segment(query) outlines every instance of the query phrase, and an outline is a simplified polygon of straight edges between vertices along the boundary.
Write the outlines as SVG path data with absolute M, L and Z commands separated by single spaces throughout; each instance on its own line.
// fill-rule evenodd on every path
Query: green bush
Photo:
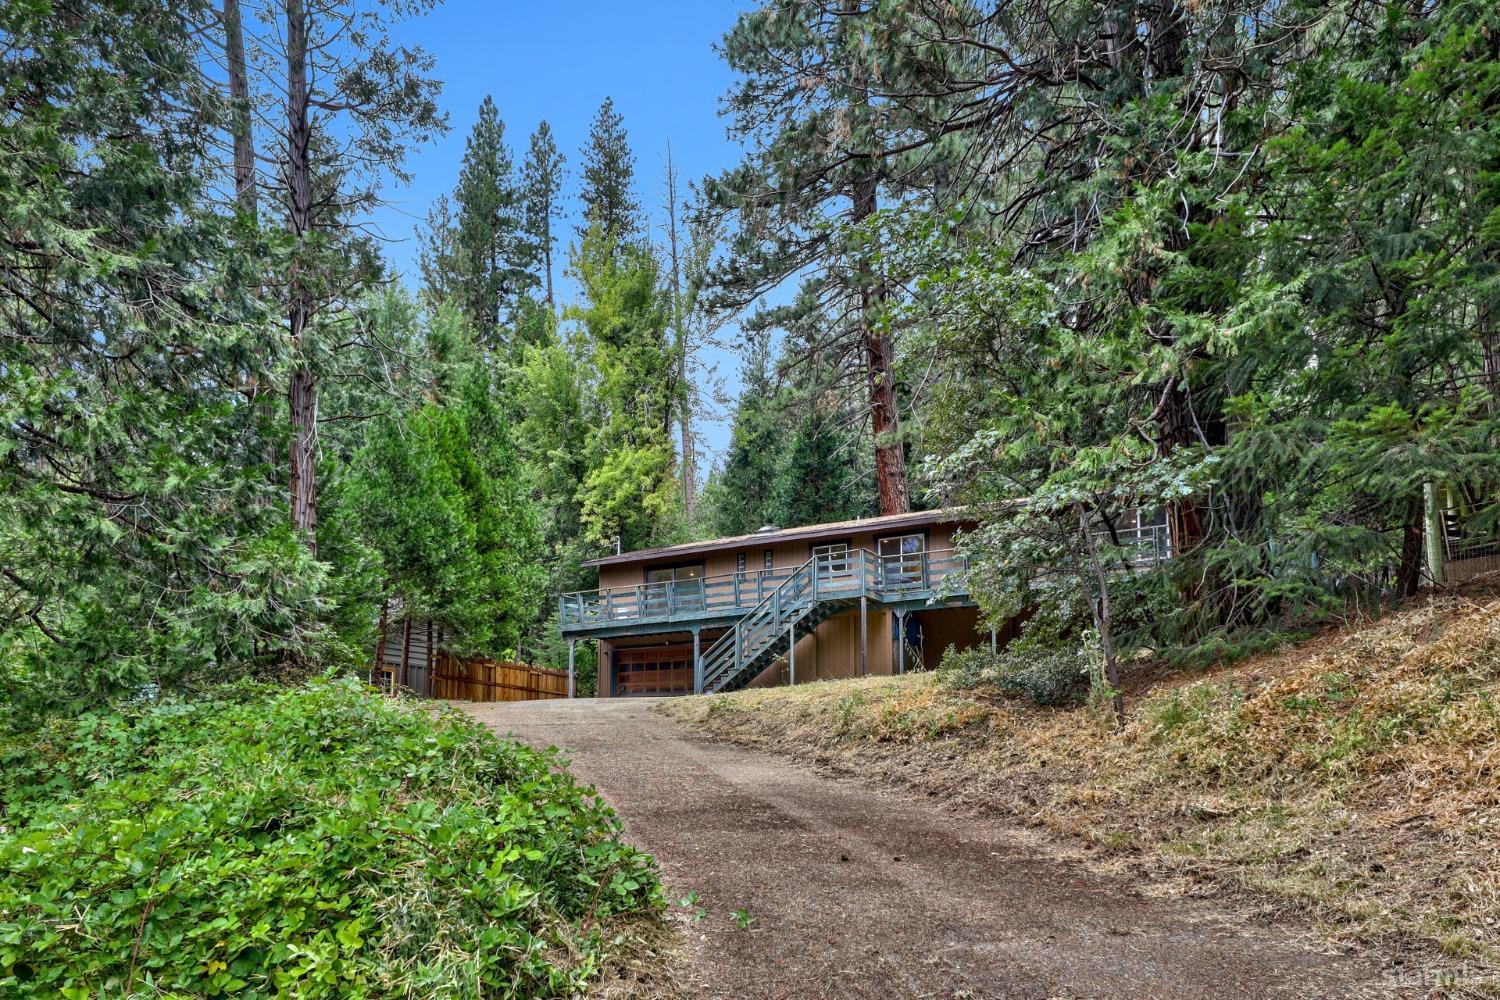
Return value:
M 660 888 L 650 858 L 619 842 L 616 816 L 558 767 L 554 757 L 498 738 L 465 716 L 377 696 L 355 681 L 325 681 L 276 693 L 243 688 L 226 699 L 85 716 L 0 745 L 0 993 L 7 997 L 493 997 L 570 995 L 600 967 L 609 918 L 660 907 Z
M 1008 645 L 994 654 L 988 648 L 978 647 L 962 651 L 950 649 L 943 659 L 941 669 L 949 686 L 959 689 L 990 688 L 999 690 L 1009 696 L 1026 698 L 1041 706 L 1055 706 L 1068 703 L 1076 697 L 1087 675 L 1087 664 L 1082 647 L 1048 646 L 1022 639 Z

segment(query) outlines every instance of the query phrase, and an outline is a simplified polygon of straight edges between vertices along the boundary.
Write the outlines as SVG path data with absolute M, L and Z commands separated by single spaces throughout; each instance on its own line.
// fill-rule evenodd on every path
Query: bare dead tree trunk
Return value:
M 688 383 L 686 319 L 683 315 L 677 212 L 676 176 L 669 143 L 667 153 L 667 175 L 668 225 L 673 302 L 673 320 L 676 343 L 680 442 L 682 458 L 682 484 L 685 513 L 689 529 L 695 528 L 696 485 L 695 478 L 695 458 L 692 428 L 693 417 L 692 410 L 693 394 Z
M 301 272 L 307 262 L 294 257 L 290 274 L 289 336 L 296 359 L 289 389 L 289 405 L 292 436 L 290 451 L 290 509 L 292 526 L 316 555 L 317 497 L 315 461 L 317 448 L 317 383 L 306 356 L 305 338 L 312 314 L 311 295 Z M 307 75 L 307 25 L 303 0 L 286 0 L 287 34 L 288 130 L 287 135 L 288 219 L 299 256 L 312 223 L 312 169 L 310 152 L 311 130 L 309 111 L 310 96 Z
M 1090 525 L 1086 506 L 1080 503 L 1075 505 L 1081 531 L 1087 546 L 1097 592 L 1095 600 L 1091 602 L 1095 623 L 1100 635 L 1101 649 L 1104 657 L 1106 678 L 1113 692 L 1112 702 L 1117 728 L 1123 728 L 1125 724 L 1125 703 L 1119 680 L 1118 662 L 1113 642 L 1111 612 L 1109 597 L 1108 575 L 1099 557 L 1097 536 Z

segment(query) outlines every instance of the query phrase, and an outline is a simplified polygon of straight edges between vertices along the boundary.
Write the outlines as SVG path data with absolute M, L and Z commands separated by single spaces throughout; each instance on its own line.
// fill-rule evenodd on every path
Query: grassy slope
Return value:
M 836 682 L 681 700 L 669 709 L 718 738 L 781 751 L 841 772 L 874 776 L 988 811 L 1005 813 L 1081 844 L 1105 865 L 1125 869 L 1181 891 L 1239 888 L 1313 914 L 1341 935 L 1373 937 L 1482 964 L 1500 953 L 1500 599 L 1489 593 L 1421 602 L 1373 624 L 1341 630 L 1288 650 L 1204 673 L 1157 676 L 1131 693 L 1129 725 L 1117 734 L 1102 713 L 1086 707 L 1051 711 L 943 686 L 941 674 Z

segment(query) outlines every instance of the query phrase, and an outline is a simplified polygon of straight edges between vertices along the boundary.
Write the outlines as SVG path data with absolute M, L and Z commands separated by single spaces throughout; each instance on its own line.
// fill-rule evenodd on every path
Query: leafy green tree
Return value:
M 455 647 L 497 655 L 514 650 L 522 632 L 536 614 L 543 572 L 536 562 L 542 543 L 538 513 L 528 498 L 525 474 L 496 399 L 500 397 L 493 370 L 458 339 L 443 336 L 453 325 L 439 323 L 432 347 L 440 363 L 434 402 L 375 425 L 352 466 L 351 492 L 366 546 L 378 553 L 389 591 L 409 617 L 432 619 L 453 631 Z
M 627 550 L 663 540 L 675 531 L 680 503 L 671 430 L 680 404 L 675 392 L 677 361 L 669 332 L 670 312 L 669 291 L 662 285 L 660 264 L 648 248 L 637 245 L 615 246 L 612 231 L 596 227 L 586 235 L 571 264 L 583 294 L 583 301 L 566 315 L 577 322 L 592 352 L 601 418 L 589 442 L 590 462 L 579 493 L 583 530 L 596 545 L 608 545 L 618 540 Z
M 283 428 L 251 402 L 246 372 L 275 378 L 285 361 L 282 342 L 255 292 L 268 248 L 217 214 L 208 192 L 216 103 L 205 89 L 194 54 L 196 5 L 86 5 L 0 7 L 0 33 L 11 41 L 0 57 L 0 101 L 7 109 L 0 150 L 0 300 L 6 317 L 0 343 L 0 692 L 8 721 L 23 721 L 39 710 L 75 711 L 123 693 L 221 678 L 314 640 L 320 573 L 275 510 L 265 456 Z

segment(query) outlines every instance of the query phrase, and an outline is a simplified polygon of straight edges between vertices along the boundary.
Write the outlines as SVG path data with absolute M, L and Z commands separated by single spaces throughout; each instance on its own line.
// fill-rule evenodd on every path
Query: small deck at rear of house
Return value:
M 600 642 L 600 696 L 728 691 L 749 685 L 904 672 L 908 668 L 935 665 L 949 645 L 962 648 L 1010 636 L 979 631 L 977 612 L 968 594 L 963 560 L 953 547 L 953 534 L 970 523 L 955 511 L 934 511 L 788 529 L 766 529 L 750 535 L 623 554 L 592 561 L 600 570 L 600 589 L 563 595 L 560 606 L 561 632 L 571 643 L 590 638 Z

